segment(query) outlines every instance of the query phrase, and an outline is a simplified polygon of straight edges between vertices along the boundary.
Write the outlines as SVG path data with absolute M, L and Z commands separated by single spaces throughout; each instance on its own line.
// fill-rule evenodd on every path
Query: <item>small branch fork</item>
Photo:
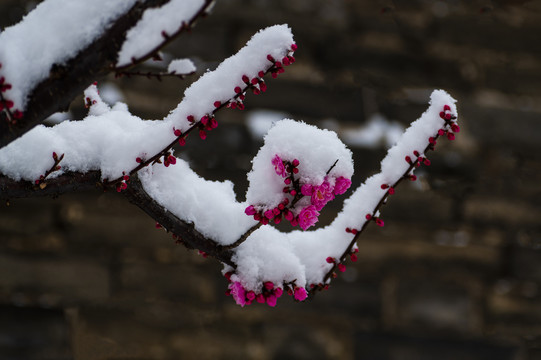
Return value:
M 405 179 L 414 180 L 416 179 L 414 175 L 411 175 L 412 171 L 423 163 L 428 166 L 430 163 L 427 158 L 418 153 L 417 152 L 415 160 L 409 159 L 409 166 L 402 176 L 393 184 L 385 187 L 387 190 L 382 197 L 371 213 L 366 215 L 366 219 L 360 229 L 347 229 L 345 230 L 354 234 L 353 238 L 340 257 L 340 258 L 333 262 L 333 266 L 331 268 L 325 275 L 322 282 L 310 289 L 309 296 L 314 296 L 316 291 L 319 291 L 327 289 L 331 278 L 336 276 L 336 270 L 346 261 L 347 256 L 354 253 L 353 249 L 363 232 L 371 221 L 372 220 L 382 227 L 384 222 L 378 223 L 379 219 L 377 215 L 384 204 L 386 204 L 388 197 L 393 194 L 397 186 Z M 425 148 L 422 154 L 435 150 L 436 140 L 444 134 L 438 132 L 435 136 L 429 139 L 429 143 Z M 452 122 L 457 117 L 453 116 L 448 119 L 443 119 L 445 122 L 445 127 L 451 128 Z M 405 160 L 407 161 L 409 157 Z

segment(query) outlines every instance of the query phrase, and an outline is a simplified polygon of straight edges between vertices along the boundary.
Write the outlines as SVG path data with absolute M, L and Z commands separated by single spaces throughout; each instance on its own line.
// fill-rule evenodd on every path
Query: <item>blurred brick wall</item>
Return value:
M 57 199 L 27 199 L 0 206 L 0 359 L 378 359 L 385 360 L 464 359 L 541 360 L 541 65 L 538 35 L 541 30 L 541 5 L 539 1 L 431 1 L 219 0 L 212 15 L 201 21 L 191 34 L 180 37 L 167 51 L 179 57 L 195 57 L 201 71 L 233 53 L 259 28 L 277 23 L 290 23 L 299 47 L 296 64 L 275 80 L 270 80 L 267 94 L 247 99 L 247 109 L 264 108 L 288 112 L 292 117 L 328 127 L 330 117 L 338 121 L 337 131 L 361 125 L 375 112 L 406 125 L 424 112 L 430 90 L 444 87 L 458 100 L 461 131 L 455 142 L 439 144 L 418 186 L 404 184 L 383 210 L 384 229 L 369 228 L 359 244 L 359 261 L 333 282 L 330 291 L 319 294 L 307 304 L 296 304 L 284 297 L 275 309 L 256 305 L 242 309 L 223 294 L 227 283 L 220 275 L 220 264 L 176 245 L 168 235 L 154 228 L 154 222 L 115 194 L 90 193 L 65 195 Z M 192 138 L 184 154 L 200 174 L 212 179 L 232 178 L 240 198 L 244 194 L 250 161 L 260 145 L 246 130 L 243 112 L 221 112 L 219 128 L 204 142 Z M 160 83 L 135 78 L 117 80 L 133 112 L 151 118 L 161 118 L 180 100 L 182 84 L 173 79 Z M 354 148 L 356 185 L 376 171 L 386 149 Z M 6 1 L 0 5 L 4 25 L 21 15 L 20 2 Z M 339 202 L 324 215 L 329 219 L 340 207 Z M 75 102 L 73 113 L 82 113 Z

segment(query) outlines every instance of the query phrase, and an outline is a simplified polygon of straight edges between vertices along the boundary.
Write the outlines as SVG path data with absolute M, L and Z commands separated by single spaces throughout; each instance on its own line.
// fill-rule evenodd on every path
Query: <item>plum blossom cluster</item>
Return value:
M 228 290 L 227 290 L 225 295 L 232 296 L 236 303 L 242 307 L 256 303 L 266 304 L 272 307 L 276 306 L 278 298 L 279 298 L 283 295 L 284 291 L 283 287 L 276 286 L 273 282 L 269 281 L 263 282 L 261 287 L 258 292 L 246 289 L 239 281 L 232 281 L 232 273 L 228 272 L 225 275 L 229 282 Z M 295 300 L 300 302 L 305 300 L 308 296 L 306 289 L 303 287 L 296 286 L 295 284 L 285 284 L 285 289 L 288 295 L 292 296 Z
M 299 226 L 305 230 L 317 223 L 320 212 L 328 202 L 334 199 L 336 195 L 340 195 L 346 192 L 351 185 L 351 180 L 342 176 L 340 176 L 335 179 L 329 176 L 325 177 L 321 184 L 302 183 L 299 171 L 300 161 L 296 158 L 291 161 L 284 160 L 276 153 L 270 161 L 276 175 L 283 179 L 284 186 L 282 190 L 284 197 L 282 201 L 276 206 L 270 209 L 262 206 L 253 205 L 249 205 L 245 210 L 246 215 L 251 216 L 257 221 L 265 225 L 272 221 L 276 224 L 280 223 L 283 218 L 290 222 L 292 226 Z

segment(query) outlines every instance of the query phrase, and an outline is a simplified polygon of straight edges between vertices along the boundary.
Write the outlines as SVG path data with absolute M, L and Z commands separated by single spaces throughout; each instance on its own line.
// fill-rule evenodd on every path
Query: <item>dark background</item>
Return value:
M 406 126 L 424 111 L 431 89 L 445 88 L 457 100 L 461 130 L 454 142 L 442 141 L 431 157 L 432 165 L 421 172 L 420 187 L 405 183 L 382 211 L 385 228 L 369 228 L 360 241 L 359 261 L 333 282 L 330 290 L 301 305 L 284 296 L 275 309 L 257 304 L 242 309 L 223 294 L 227 286 L 217 262 L 175 244 L 167 234 L 154 228 L 154 222 L 117 195 L 97 192 L 65 195 L 57 199 L 26 199 L 0 205 L 0 359 L 364 359 L 371 360 L 448 359 L 541 360 L 541 64 L 540 59 L 541 5 L 540 1 L 484 0 L 474 1 L 218 0 L 212 15 L 200 21 L 192 33 L 183 35 L 165 51 L 177 57 L 191 57 L 202 72 L 238 50 L 255 31 L 271 24 L 289 23 L 298 45 L 297 62 L 277 79 L 268 81 L 269 90 L 264 95 L 247 97 L 247 110 L 268 109 L 287 112 L 291 117 L 335 129 L 339 134 L 362 125 L 376 112 Z M 245 122 L 246 111 L 222 111 L 219 116 L 220 125 L 205 141 L 190 139 L 183 155 L 200 174 L 210 179 L 232 179 L 241 200 L 246 186 L 245 175 L 261 142 L 249 134 Z M 141 78 L 109 78 L 99 83 L 115 82 L 134 113 L 146 118 L 162 118 L 182 98 L 182 88 L 195 79 L 158 81 Z M 355 159 L 354 185 L 377 171 L 386 148 L 352 147 Z M 25 1 L 0 1 L 0 26 L 16 23 L 25 12 Z M 340 207 L 339 201 L 324 212 L 322 223 L 329 222 Z M 71 111 L 76 119 L 83 116 L 81 99 L 75 101 Z

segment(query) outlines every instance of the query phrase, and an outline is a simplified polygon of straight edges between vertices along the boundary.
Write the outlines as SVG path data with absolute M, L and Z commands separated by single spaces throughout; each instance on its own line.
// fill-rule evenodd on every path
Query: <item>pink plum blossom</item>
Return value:
M 300 227 L 304 230 L 305 230 L 315 224 L 318 220 L 319 213 L 314 205 L 311 205 L 301 210 L 298 221 Z
M 272 294 L 271 294 L 267 296 L 266 299 L 267 304 L 272 307 L 275 307 L 277 302 L 277 298 L 276 295 Z
M 330 200 L 334 199 L 334 195 L 331 187 L 329 183 L 325 180 L 320 186 L 313 188 L 313 192 L 311 196 L 311 203 L 315 206 L 316 210 L 320 211 Z
M 229 286 L 229 288 L 234 299 L 236 303 L 242 307 L 244 307 L 245 304 L 246 306 L 246 293 L 244 287 L 242 286 L 240 282 L 232 282 Z
M 310 184 L 304 184 L 303 186 L 302 184 L 301 191 L 302 195 L 307 196 L 311 196 L 313 193 L 313 186 Z
M 271 161 L 272 165 L 274 165 L 275 170 L 276 174 L 277 174 L 285 178 L 287 175 L 285 167 L 283 162 L 281 158 L 276 154 L 272 160 Z
M 305 288 L 301 287 L 295 287 L 294 292 L 294 296 L 295 300 L 300 301 L 304 301 L 307 297 L 308 296 L 306 291 Z
M 337 178 L 335 182 L 335 186 L 333 191 L 335 195 L 340 195 L 346 192 L 349 187 L 351 186 L 351 180 L 348 179 L 341 176 Z

